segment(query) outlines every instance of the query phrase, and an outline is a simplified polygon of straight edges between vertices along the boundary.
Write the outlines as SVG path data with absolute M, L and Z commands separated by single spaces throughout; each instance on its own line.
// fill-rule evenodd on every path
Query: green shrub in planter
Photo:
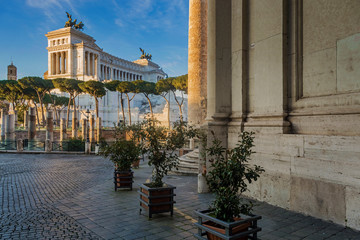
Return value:
M 253 141 L 253 133 L 246 132 L 242 132 L 239 142 L 235 148 L 228 150 L 221 146 L 221 142 L 215 136 L 211 146 L 207 150 L 208 155 L 213 161 L 211 168 L 206 177 L 210 190 L 215 193 L 215 200 L 212 205 L 211 208 L 214 217 L 223 221 L 228 222 L 232 221 L 241 214 L 250 214 L 253 207 L 252 202 L 247 202 L 238 194 L 247 191 L 247 185 L 253 181 L 256 181 L 260 175 L 265 170 L 261 167 L 256 165 L 251 166 L 248 162 L 252 153 Z

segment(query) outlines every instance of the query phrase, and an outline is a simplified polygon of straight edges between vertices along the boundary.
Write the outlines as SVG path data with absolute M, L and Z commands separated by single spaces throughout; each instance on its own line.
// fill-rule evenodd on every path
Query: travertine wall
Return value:
M 269 203 L 355 228 L 360 229 L 360 87 L 360 0 L 351 0 L 208 0 L 208 105 L 207 118 L 209 130 L 214 130 L 223 141 L 225 146 L 234 147 L 237 141 L 239 132 L 243 130 L 256 132 L 255 138 L 256 152 L 251 161 L 264 167 L 266 171 L 256 183 L 252 185 L 247 195 Z

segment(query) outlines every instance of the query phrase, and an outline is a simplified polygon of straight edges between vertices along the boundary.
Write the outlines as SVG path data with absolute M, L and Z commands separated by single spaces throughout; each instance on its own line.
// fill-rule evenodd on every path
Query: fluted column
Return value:
M 188 118 L 189 124 L 197 126 L 203 124 L 206 117 L 207 97 L 207 0 L 190 0 L 189 5 L 189 23 L 188 54 Z

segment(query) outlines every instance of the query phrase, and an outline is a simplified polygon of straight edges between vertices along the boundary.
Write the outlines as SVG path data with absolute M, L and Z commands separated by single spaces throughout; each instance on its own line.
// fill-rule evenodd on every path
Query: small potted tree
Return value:
M 143 147 L 147 153 L 149 160 L 148 164 L 153 167 L 152 177 L 151 182 L 142 184 L 140 186 L 140 212 L 145 209 L 150 219 L 153 213 L 157 213 L 170 212 L 173 216 L 174 195 L 175 197 L 174 190 L 177 187 L 164 183 L 162 179 L 166 176 L 168 172 L 177 167 L 178 163 L 178 156 L 176 151 L 184 144 L 188 134 L 185 124 L 182 122 L 174 124 L 173 130 L 169 130 L 163 127 L 159 126 L 155 120 L 149 119 L 144 122 L 141 132 L 143 143 Z
M 127 140 L 124 132 L 126 128 L 124 127 L 118 127 L 115 132 L 116 138 L 115 142 L 111 144 L 102 144 L 99 154 L 104 156 L 108 158 L 113 162 L 115 167 L 114 172 L 114 180 L 115 192 L 119 188 L 127 188 L 132 190 L 133 176 L 133 171 L 131 171 L 131 166 L 133 162 L 137 161 L 140 153 L 140 148 L 137 144 L 133 139 Z
M 213 162 L 211 168 L 206 177 L 207 182 L 211 191 L 215 192 L 215 199 L 209 210 L 201 211 L 195 211 L 199 218 L 199 222 L 194 224 L 198 227 L 198 233 L 194 235 L 199 239 L 206 239 L 201 236 L 207 235 L 207 239 L 215 240 L 222 239 L 239 239 L 243 240 L 248 239 L 248 235 L 252 239 L 257 239 L 257 232 L 261 230 L 257 225 L 257 220 L 261 219 L 261 216 L 256 216 L 251 214 L 253 203 L 244 199 L 238 194 L 247 191 L 247 184 L 257 180 L 264 169 L 257 165 L 251 166 L 248 162 L 252 153 L 253 141 L 253 133 L 242 132 L 239 142 L 234 149 L 228 150 L 221 146 L 221 142 L 215 136 L 211 146 L 207 150 L 208 155 Z

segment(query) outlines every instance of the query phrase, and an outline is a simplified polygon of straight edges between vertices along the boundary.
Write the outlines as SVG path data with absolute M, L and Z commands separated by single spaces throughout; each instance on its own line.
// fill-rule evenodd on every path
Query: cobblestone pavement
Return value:
M 0 154 L 0 239 L 147 239 L 194 239 L 193 234 L 196 230 L 192 223 L 195 222 L 194 209 L 206 209 L 213 197 L 211 194 L 196 194 L 196 177 L 186 176 L 168 176 L 165 181 L 176 186 L 176 202 L 174 216 L 167 214 L 156 214 L 150 221 L 145 215 L 139 215 L 138 184 L 145 182 L 149 178 L 151 170 L 144 161 L 139 168 L 134 170 L 135 180 L 133 191 L 123 191 L 114 192 L 112 174 L 113 168 L 110 162 L 98 156 L 42 154 Z M 360 239 L 360 232 L 279 208 L 263 203 L 259 203 L 255 210 L 256 214 L 262 215 L 263 219 L 258 223 L 263 229 L 259 235 L 262 240 L 288 239 L 306 239 L 310 240 L 327 239 Z

